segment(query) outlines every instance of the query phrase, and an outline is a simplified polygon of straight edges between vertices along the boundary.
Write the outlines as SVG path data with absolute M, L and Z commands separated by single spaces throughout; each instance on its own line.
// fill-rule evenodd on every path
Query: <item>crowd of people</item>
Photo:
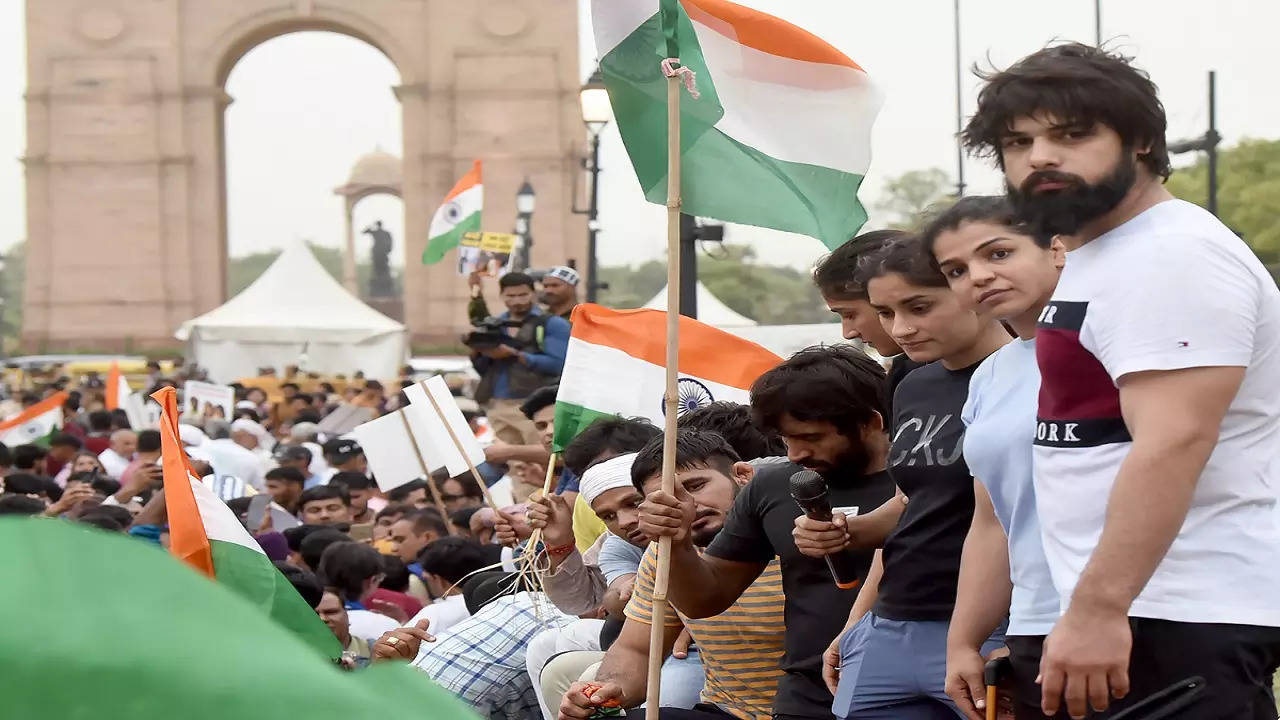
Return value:
M 290 390 L 271 408 L 262 393 L 239 389 L 232 421 L 185 418 L 180 433 L 188 455 L 342 644 L 344 666 L 407 662 L 487 718 L 564 720 L 643 712 L 651 661 L 661 661 L 660 715 L 667 720 L 835 718 L 927 720 L 937 718 L 1108 718 L 1187 683 L 1177 718 L 1277 718 L 1271 681 L 1280 659 L 1280 529 L 1275 507 L 1280 479 L 1280 290 L 1248 248 L 1210 213 L 1168 195 L 1164 112 L 1153 83 L 1126 58 L 1093 47 L 1061 43 L 989 75 L 962 138 L 972 152 L 993 159 L 1008 180 L 1006 196 L 965 197 L 921 219 L 916 230 L 865 232 L 820 261 L 813 279 L 852 343 L 804 349 L 757 378 L 747 406 L 715 401 L 678 417 L 674 494 L 662 491 L 663 431 L 644 419 L 601 417 L 553 457 L 554 409 L 579 276 L 557 267 L 540 279 L 512 272 L 498 282 L 505 313 L 492 318 L 476 282 L 470 341 L 481 384 L 467 415 L 478 433 L 492 432 L 483 475 L 500 501 L 489 507 L 472 475 L 434 475 L 382 492 L 353 439 L 320 437 L 319 423 L 348 398 Z M 48 445 L 0 452 L 5 474 L 0 512 L 62 517 L 165 544 L 158 433 L 129 430 L 112 413 L 69 406 L 65 427 Z M 792 496 L 792 481 L 807 469 L 825 482 L 830 517 L 807 516 Z M 400 401 L 371 382 L 356 391 L 361 403 L 385 412 Z M 666 598 L 657 597 L 657 542 L 671 539 Z M 661 658 L 649 657 L 656 602 L 667 602 Z M 988 669 L 1000 675 L 999 708 L 988 708 Z M 836 557 L 857 575 L 856 587 L 832 577 Z M 549 469 L 554 492 L 540 493 Z

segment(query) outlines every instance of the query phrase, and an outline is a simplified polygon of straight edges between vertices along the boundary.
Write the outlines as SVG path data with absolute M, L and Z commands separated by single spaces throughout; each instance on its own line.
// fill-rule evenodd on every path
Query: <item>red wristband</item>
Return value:
M 569 543 L 564 545 L 553 547 L 548 547 L 546 551 L 549 555 L 556 556 L 560 556 L 567 555 L 573 552 L 576 548 L 575 543 Z

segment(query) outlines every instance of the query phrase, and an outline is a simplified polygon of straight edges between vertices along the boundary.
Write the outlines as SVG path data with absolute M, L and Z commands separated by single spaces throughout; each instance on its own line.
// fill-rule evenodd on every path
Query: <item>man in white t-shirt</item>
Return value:
M 114 479 L 120 479 L 132 460 L 137 448 L 137 435 L 131 430 L 115 430 L 110 437 L 110 446 L 99 454 L 98 458 L 107 474 Z
M 1280 290 L 1250 249 L 1216 218 L 1198 207 L 1173 198 L 1162 184 L 1170 171 L 1164 110 L 1148 77 L 1121 56 L 1073 42 L 1040 50 L 988 79 L 963 138 L 970 149 L 998 159 L 1019 214 L 1049 235 L 1074 236 L 1064 273 L 1039 323 L 1037 356 L 1042 376 L 1034 457 L 1034 481 L 1046 555 L 1065 608 L 1044 646 L 1040 667 L 1043 711 L 1084 717 L 1088 707 L 1116 712 L 1191 676 L 1204 677 L 1208 689 L 1175 715 L 1179 718 L 1277 718 L 1270 682 L 1280 658 L 1280 538 L 1275 513 L 1280 463 Z
M 479 542 L 468 538 L 450 536 L 433 541 L 419 556 L 422 578 L 436 601 L 426 606 L 404 626 L 415 627 L 420 620 L 430 620 L 429 631 L 434 634 L 443 632 L 470 616 L 460 586 L 465 577 L 487 566 L 487 557 Z

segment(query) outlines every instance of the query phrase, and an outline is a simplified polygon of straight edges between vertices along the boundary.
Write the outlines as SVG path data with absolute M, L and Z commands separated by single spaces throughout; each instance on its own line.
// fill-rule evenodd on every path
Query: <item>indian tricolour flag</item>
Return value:
M 556 402 L 554 443 L 557 452 L 597 418 L 616 416 L 645 418 L 659 426 L 663 425 L 666 378 L 665 345 L 666 312 L 655 310 L 613 310 L 589 303 L 576 306 L 572 318 L 573 326 Z M 748 405 L 750 385 L 762 374 L 782 361 L 778 356 L 760 346 L 681 315 L 679 333 L 678 413 L 682 414 L 718 400 Z
M 105 390 L 105 405 L 108 410 L 112 410 L 126 406 L 131 390 L 126 379 L 119 369 L 118 361 L 112 361 L 107 378 Z
M 10 447 L 26 444 L 34 444 L 46 446 L 54 434 L 63 426 L 63 406 L 68 396 L 67 392 L 61 391 L 28 408 L 18 415 L 0 423 L 0 443 Z
M 619 129 L 648 201 L 667 203 L 667 130 L 665 77 L 661 69 L 662 59 L 674 57 L 695 73 L 700 99 L 681 92 L 683 210 L 689 214 L 814 236 L 833 250 L 856 233 L 868 217 L 856 194 L 869 165 L 871 129 L 882 100 L 865 71 L 850 58 L 820 38 L 779 18 L 724 0 L 661 0 L 661 10 L 655 0 L 592 0 L 592 14 L 597 51 Z
M 273 564 L 256 541 L 239 521 L 234 512 L 194 475 L 179 438 L 176 390 L 165 387 L 151 396 L 162 408 L 161 423 L 163 480 L 170 538 L 170 552 L 197 571 L 233 590 L 329 658 L 337 658 L 341 652 L 338 641 L 314 611 Z
M 423 264 L 432 264 L 440 261 L 451 250 L 459 246 L 466 232 L 480 232 L 483 201 L 483 191 L 481 161 L 476 160 L 471 170 L 458 181 L 434 215 L 429 228 L 429 240 L 422 257 Z

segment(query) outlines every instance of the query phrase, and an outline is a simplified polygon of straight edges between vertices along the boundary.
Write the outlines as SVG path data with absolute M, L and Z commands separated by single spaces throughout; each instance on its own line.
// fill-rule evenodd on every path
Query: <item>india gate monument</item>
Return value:
M 248 50 L 279 35 L 306 30 L 332 31 L 361 39 L 385 54 L 398 69 L 402 84 L 391 89 L 400 103 L 404 131 L 401 186 L 405 217 L 404 320 L 413 343 L 439 344 L 454 341 L 466 323 L 467 286 L 450 261 L 424 267 L 419 262 L 431 217 L 448 190 L 478 157 L 485 163 L 485 228 L 508 232 L 514 225 L 516 191 L 527 177 L 538 193 L 532 265 L 542 267 L 585 256 L 585 223 L 571 212 L 574 183 L 585 139 L 577 98 L 580 84 L 577 3 L 563 0 L 28 0 L 26 9 L 28 80 L 26 94 L 27 149 L 23 158 L 27 187 L 28 244 L 22 346 L 29 353 L 87 349 L 116 352 L 177 346 L 174 333 L 181 323 L 221 305 L 226 299 L 227 243 L 224 112 L 233 99 L 223 89 L 231 69 Z

